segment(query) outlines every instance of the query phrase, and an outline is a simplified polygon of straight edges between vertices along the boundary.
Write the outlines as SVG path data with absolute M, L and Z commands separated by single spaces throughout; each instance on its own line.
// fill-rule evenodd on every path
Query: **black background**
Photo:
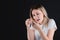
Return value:
M 60 40 L 60 1 L 58 0 L 13 0 L 15 1 L 10 1 L 12 2 L 11 7 L 9 4 L 9 9 L 11 10 L 7 12 L 9 13 L 8 16 L 8 21 L 10 25 L 9 24 L 9 28 L 11 25 L 12 29 L 12 40 L 27 40 L 27 32 L 26 34 L 27 31 L 26 30 L 25 21 L 28 17 L 29 19 L 29 10 L 30 6 L 34 4 L 39 3 L 43 4 L 47 11 L 49 17 L 55 19 L 58 29 L 57 30 L 55 33 L 54 38 L 54 40 Z M 13 12 L 10 12 L 11 11 Z

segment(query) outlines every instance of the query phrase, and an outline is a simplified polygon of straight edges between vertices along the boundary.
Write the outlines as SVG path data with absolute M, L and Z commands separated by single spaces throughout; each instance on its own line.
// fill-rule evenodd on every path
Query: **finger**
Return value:
M 32 19 L 32 21 L 35 25 L 37 23 Z
M 27 24 L 25 25 L 29 24 L 29 19 L 27 19 L 25 23 Z

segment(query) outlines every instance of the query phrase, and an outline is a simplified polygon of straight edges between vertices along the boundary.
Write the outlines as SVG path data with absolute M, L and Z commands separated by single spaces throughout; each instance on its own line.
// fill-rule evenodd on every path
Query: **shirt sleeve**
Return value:
M 55 28 L 57 31 L 57 26 L 54 19 L 50 19 L 49 22 L 49 23 L 48 25 L 49 29 Z

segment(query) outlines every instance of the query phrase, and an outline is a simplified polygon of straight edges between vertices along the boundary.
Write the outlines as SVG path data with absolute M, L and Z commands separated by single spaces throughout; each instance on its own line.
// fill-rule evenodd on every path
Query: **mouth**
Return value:
M 37 19 L 38 22 L 40 19 Z

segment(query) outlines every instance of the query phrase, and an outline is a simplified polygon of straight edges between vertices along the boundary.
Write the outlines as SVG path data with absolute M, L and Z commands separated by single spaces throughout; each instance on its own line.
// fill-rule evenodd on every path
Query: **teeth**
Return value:
M 39 21 L 41 19 L 36 20 Z

